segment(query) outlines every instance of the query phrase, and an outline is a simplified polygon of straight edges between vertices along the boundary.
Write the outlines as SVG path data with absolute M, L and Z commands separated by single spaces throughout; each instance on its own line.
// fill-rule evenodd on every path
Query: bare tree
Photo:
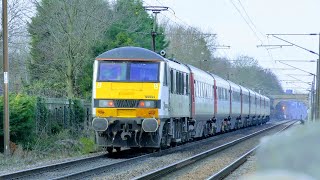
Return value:
M 30 71 L 34 81 L 40 81 L 50 85 L 50 88 L 62 89 L 66 89 L 66 93 L 69 98 L 75 97 L 77 86 L 77 79 L 82 72 L 84 65 L 88 62 L 93 62 L 92 51 L 93 44 L 101 40 L 103 33 L 110 24 L 112 19 L 108 3 L 103 0 L 94 0 L 90 1 L 84 0 L 46 0 L 41 3 L 37 3 L 37 15 L 33 18 L 29 27 L 29 31 L 34 42 L 32 45 L 32 59 L 30 62 Z
M 9 87 L 11 91 L 17 92 L 21 91 L 22 83 L 27 77 L 26 68 L 26 59 L 28 58 L 29 48 L 28 49 L 29 40 L 26 23 L 30 20 L 30 16 L 32 15 L 32 11 L 33 7 L 29 0 L 10 0 L 8 3 L 8 32 L 9 38 L 8 36 L 9 44 L 9 63 L 10 67 L 9 74 L 10 82 Z M 1 43 L 1 60 L 3 59 L 2 52 L 3 43 Z M 0 31 L 2 32 L 2 22 L 1 21 Z M 2 33 L 0 35 L 1 42 L 2 42 Z M 2 14 L 2 8 L 1 6 L 0 11 Z M 2 62 L 0 66 L 2 70 Z M 1 78 L 3 75 L 1 73 Z M 0 79 L 3 81 L 3 78 Z
M 168 56 L 184 62 L 198 67 L 202 69 L 209 70 L 212 65 L 212 60 L 213 58 L 214 48 L 212 48 L 216 42 L 214 35 L 207 33 L 207 34 L 195 28 L 190 27 L 178 26 L 168 24 L 166 30 L 166 35 L 168 39 L 169 43 L 169 47 L 167 48 L 167 52 Z

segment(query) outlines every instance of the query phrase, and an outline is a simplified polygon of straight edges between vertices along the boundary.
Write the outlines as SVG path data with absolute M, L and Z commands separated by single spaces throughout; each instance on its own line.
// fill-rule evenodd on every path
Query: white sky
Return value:
M 233 59 L 240 55 L 247 55 L 256 58 L 261 66 L 265 68 L 269 68 L 277 75 L 280 80 L 297 80 L 285 74 L 300 74 L 300 76 L 293 76 L 304 81 L 311 82 L 313 78 L 312 76 L 306 76 L 307 74 L 298 70 L 279 70 L 279 68 L 291 68 L 278 62 L 275 63 L 274 60 L 315 60 L 319 57 L 296 47 L 286 47 L 269 50 L 270 54 L 265 48 L 257 48 L 256 46 L 261 44 L 260 39 L 266 44 L 288 44 L 272 37 L 268 38 L 264 35 L 274 33 L 320 33 L 320 0 L 144 0 L 145 5 L 161 5 L 170 7 L 175 12 L 175 16 L 170 12 L 163 12 L 158 16 L 164 18 L 168 17 L 172 20 L 180 24 L 186 23 L 191 26 L 198 27 L 207 32 L 217 33 L 218 41 L 219 45 L 228 45 L 232 48 L 228 50 L 218 50 L 218 56 L 224 56 Z M 280 37 L 318 53 L 319 51 L 319 36 L 282 36 Z M 310 89 L 311 86 L 305 83 L 289 83 L 282 81 L 283 88 L 295 89 L 296 93 L 301 92 L 306 93 L 305 89 Z M 285 62 L 285 63 L 295 66 L 312 73 L 316 72 L 316 62 Z M 235 7 L 238 8 L 256 33 L 258 38 L 250 28 Z M 245 10 L 254 24 L 253 26 L 246 15 Z

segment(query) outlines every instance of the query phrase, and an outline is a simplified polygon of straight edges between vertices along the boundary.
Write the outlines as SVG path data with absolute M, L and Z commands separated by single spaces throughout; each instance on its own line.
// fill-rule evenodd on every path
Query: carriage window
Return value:
M 174 81 L 173 83 L 174 79 L 173 76 L 173 71 L 171 68 L 170 73 L 170 83 L 171 87 L 170 85 L 171 89 L 171 93 L 174 93 Z
M 179 75 L 180 81 L 180 94 L 184 94 L 184 86 L 183 77 L 183 73 L 180 73 L 180 77 Z
M 187 73 L 186 75 L 186 94 L 189 94 L 189 86 L 188 88 L 189 84 L 189 78 Z

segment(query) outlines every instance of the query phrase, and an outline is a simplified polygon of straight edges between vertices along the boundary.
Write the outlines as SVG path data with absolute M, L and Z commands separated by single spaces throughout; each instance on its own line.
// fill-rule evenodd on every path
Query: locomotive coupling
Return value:
M 146 132 L 156 132 L 158 128 L 159 125 L 157 120 L 154 118 L 147 118 L 143 120 L 142 123 L 142 129 Z
M 93 129 L 96 131 L 106 131 L 108 127 L 109 124 L 107 119 L 105 118 L 94 118 L 92 122 Z

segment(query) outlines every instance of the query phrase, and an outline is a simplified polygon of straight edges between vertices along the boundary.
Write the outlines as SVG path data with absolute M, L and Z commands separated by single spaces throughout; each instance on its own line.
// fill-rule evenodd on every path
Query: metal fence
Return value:
M 91 102 L 87 102 L 82 100 L 74 100 L 51 98 L 38 98 L 36 108 L 36 133 L 44 132 L 49 133 L 54 133 L 63 129 L 69 129 L 74 131 L 85 130 L 89 129 L 92 115 L 91 110 Z

